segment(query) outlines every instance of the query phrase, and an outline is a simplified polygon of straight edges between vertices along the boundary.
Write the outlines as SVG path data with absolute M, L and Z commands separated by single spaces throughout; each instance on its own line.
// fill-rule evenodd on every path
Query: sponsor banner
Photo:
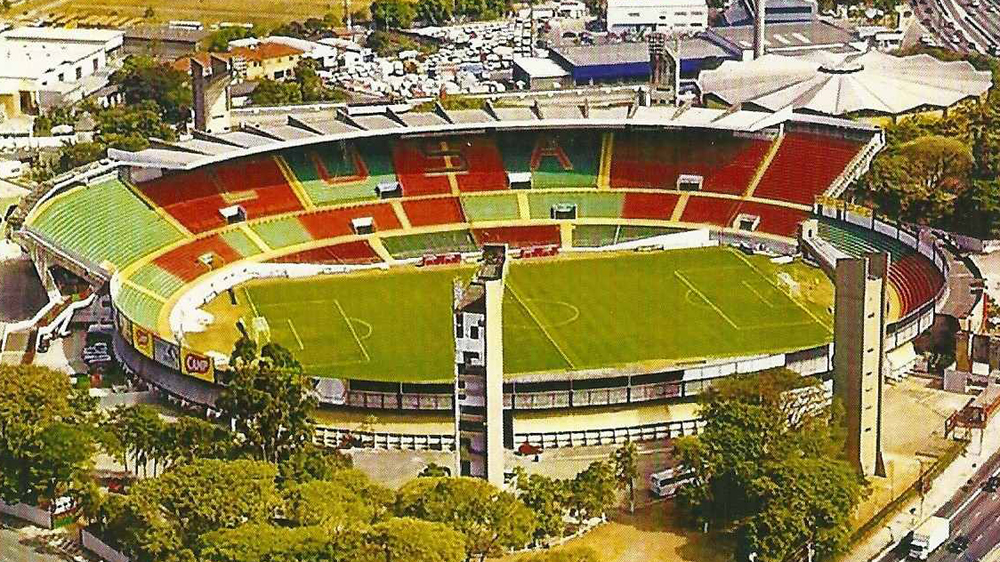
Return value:
M 154 360 L 163 365 L 175 370 L 180 370 L 181 357 L 180 348 L 176 345 L 156 337 L 153 338 L 154 349 Z
M 181 361 L 181 372 L 186 375 L 192 376 L 210 382 L 214 382 L 213 363 L 211 359 L 207 356 L 182 348 Z
M 130 342 L 133 340 L 132 331 L 132 325 L 130 320 L 123 314 L 120 311 L 118 316 L 119 320 L 119 330 L 122 337 L 126 342 Z
M 135 349 L 148 358 L 153 358 L 153 336 L 150 331 L 138 325 L 133 325 L 133 342 Z

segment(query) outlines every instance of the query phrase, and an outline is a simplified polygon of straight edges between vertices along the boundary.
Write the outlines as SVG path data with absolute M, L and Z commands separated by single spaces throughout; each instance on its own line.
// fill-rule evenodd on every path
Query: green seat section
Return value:
M 383 238 L 382 241 L 385 247 L 395 259 L 403 259 L 421 256 L 427 254 L 459 252 L 473 252 L 479 250 L 470 231 L 466 230 L 452 231 L 409 235 Z
M 619 243 L 642 239 L 674 233 L 683 232 L 685 229 L 661 227 L 635 226 L 623 225 L 619 229 L 615 243 Z
M 130 278 L 131 281 L 165 298 L 167 298 L 182 287 L 185 283 L 182 279 L 153 263 L 149 263 L 139 268 Z
M 470 222 L 476 222 L 506 220 L 515 220 L 519 218 L 519 212 L 516 194 L 509 193 L 500 195 L 468 196 L 460 198 L 465 215 Z
M 615 225 L 576 225 L 573 231 L 573 245 L 577 247 L 600 247 L 610 245 L 614 243 L 619 227 Z
M 312 201 L 319 206 L 335 205 L 377 199 L 375 188 L 379 183 L 396 181 L 391 158 L 391 148 L 387 141 L 348 144 L 334 143 L 285 151 L 281 155 Z M 357 157 L 364 165 L 358 166 Z
M 238 253 L 243 257 L 248 257 L 260 253 L 260 249 L 242 230 L 230 230 L 220 235 L 223 240 Z
M 578 218 L 620 218 L 624 199 L 624 193 L 618 192 L 578 193 L 545 193 L 536 191 L 528 194 L 529 200 L 530 216 L 534 219 L 549 219 L 552 206 L 559 204 L 576 204 Z
M 133 288 L 126 284 L 122 286 L 121 292 L 115 302 L 119 309 L 131 320 L 147 328 L 154 329 L 156 328 L 160 311 L 162 307 L 162 303 L 140 291 Z
M 78 189 L 57 199 L 27 225 L 57 244 L 98 265 L 108 260 L 119 270 L 147 254 L 180 239 L 182 234 L 147 205 L 119 180 L 115 179 Z
M 250 226 L 270 248 L 277 249 L 307 242 L 313 239 L 297 217 L 287 217 Z
M 854 257 L 860 257 L 869 252 L 888 252 L 893 263 L 915 253 L 913 249 L 899 241 L 873 232 L 862 227 L 828 219 L 820 219 L 818 231 L 820 236 L 845 253 Z
M 571 133 L 509 133 L 501 136 L 498 142 L 507 172 L 532 172 L 532 188 L 577 188 L 596 187 L 601 158 L 602 140 L 601 131 L 575 131 Z M 536 167 L 532 169 L 532 155 L 537 157 Z

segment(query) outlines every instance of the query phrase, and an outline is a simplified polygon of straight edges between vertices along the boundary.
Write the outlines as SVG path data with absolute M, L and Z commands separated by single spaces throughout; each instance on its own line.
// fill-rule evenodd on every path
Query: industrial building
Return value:
M 708 28 L 708 7 L 705 0 L 609 0 L 607 10 L 607 27 L 610 32 L 619 33 L 629 31 L 663 31 L 698 32 Z
M 646 82 L 650 77 L 649 48 L 646 42 L 585 46 L 559 47 L 550 50 L 550 57 L 560 67 L 567 71 L 574 85 L 590 85 L 608 83 Z M 677 38 L 677 44 L 670 46 L 679 53 L 680 65 L 680 72 L 682 79 L 693 79 L 707 65 L 713 66 L 722 61 L 737 58 L 737 53 L 723 45 L 710 41 L 705 36 Z
M 765 13 L 765 24 L 808 22 L 816 19 L 817 7 L 815 3 L 802 0 L 766 0 Z M 748 26 L 753 24 L 756 11 L 756 0 L 735 0 L 723 13 L 723 22 L 728 26 Z

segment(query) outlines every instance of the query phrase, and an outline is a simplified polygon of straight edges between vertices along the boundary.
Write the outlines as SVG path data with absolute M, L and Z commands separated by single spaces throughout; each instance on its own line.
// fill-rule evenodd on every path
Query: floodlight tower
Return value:
M 754 59 L 761 58 L 765 53 L 765 32 L 766 0 L 750 0 L 755 2 L 756 7 L 754 17 L 754 39 L 753 43 L 754 55 Z

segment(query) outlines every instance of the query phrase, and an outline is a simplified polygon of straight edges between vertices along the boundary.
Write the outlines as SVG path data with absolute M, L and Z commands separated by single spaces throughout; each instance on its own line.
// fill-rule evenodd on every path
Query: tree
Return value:
M 93 142 L 79 142 L 67 144 L 59 150 L 59 157 L 55 172 L 60 173 L 66 172 L 83 165 L 99 160 L 105 156 L 106 152 L 106 147 L 99 143 Z
M 515 472 L 515 482 L 517 497 L 534 513 L 536 524 L 534 535 L 535 542 L 550 537 L 561 537 L 565 528 L 564 516 L 568 509 L 570 494 L 569 486 L 566 481 L 550 478 L 543 475 L 526 473 L 522 467 L 516 467 Z
M 410 2 L 403 0 L 376 0 L 370 4 L 369 8 L 372 20 L 377 30 L 386 30 L 392 28 L 409 28 L 412 24 L 415 14 L 414 10 Z
M 393 518 L 376 524 L 365 534 L 366 542 L 372 546 L 373 550 L 372 562 L 460 562 L 466 558 L 465 537 L 445 524 L 418 520 L 409 518 Z
M 431 462 L 422 469 L 418 476 L 419 477 L 449 477 L 451 471 L 447 467 Z
M 220 29 L 210 34 L 206 39 L 206 47 L 209 52 L 224 52 L 229 50 L 229 42 L 235 40 L 249 38 L 258 36 L 255 30 L 238 26 L 234 26 Z
M 605 461 L 594 461 L 585 470 L 577 474 L 569 484 L 570 492 L 569 503 L 571 512 L 576 518 L 581 523 L 602 515 L 614 504 L 617 485 L 614 469 L 610 463 Z
M 303 483 L 313 480 L 332 480 L 335 474 L 342 470 L 351 468 L 353 463 L 351 457 L 335 449 L 322 448 L 308 442 L 279 463 L 279 483 Z
M 111 83 L 117 85 L 127 105 L 136 105 L 146 102 L 151 102 L 157 107 L 163 120 L 174 124 L 186 122 L 189 117 L 193 99 L 188 74 L 178 70 L 167 64 L 162 64 L 147 56 L 132 55 L 127 57 L 122 68 L 112 74 L 110 78 Z
M 579 547 L 574 547 L 562 548 L 535 553 L 519 559 L 520 562 L 600 562 L 600 558 L 595 550 L 587 546 Z
M 258 82 L 251 95 L 251 100 L 254 105 L 285 105 L 303 102 L 302 95 L 300 87 L 295 82 L 281 82 L 269 79 L 263 79 Z
M 629 501 L 630 513 L 634 513 L 635 505 L 635 483 L 638 476 L 638 449 L 635 443 L 628 441 L 612 453 L 612 461 L 619 486 L 626 489 L 629 494 Z
M 276 463 L 312 441 L 313 429 L 311 415 L 318 403 L 312 380 L 302 372 L 297 363 L 287 366 L 278 365 L 271 357 L 262 356 L 249 361 L 238 361 L 228 377 L 228 383 L 215 404 L 232 422 L 247 448 L 258 459 Z M 271 356 L 286 355 L 277 348 L 271 348 Z
M 147 473 L 147 466 L 152 461 L 155 477 L 159 463 L 168 457 L 165 438 L 166 427 L 157 410 L 149 405 L 141 405 L 120 407 L 113 411 L 105 423 L 105 430 L 116 439 L 115 445 L 109 452 L 121 462 L 128 471 L 129 459 L 134 460 L 133 472 L 137 474 L 141 466 L 144 477 Z
M 233 435 L 225 428 L 217 424 L 191 416 L 181 416 L 176 422 L 166 424 L 163 430 L 164 460 L 171 465 L 181 462 L 189 462 L 197 458 L 226 459 L 233 457 L 235 446 Z
M 409 517 L 445 524 L 466 536 L 465 550 L 468 556 L 483 559 L 487 556 L 496 556 L 509 549 L 522 547 L 529 542 L 534 532 L 535 524 L 532 512 L 511 493 L 500 490 L 483 480 L 465 477 L 449 478 L 417 478 L 404 485 L 397 493 L 395 511 L 398 517 Z
M 132 151 L 144 149 L 149 146 L 148 139 L 155 138 L 169 141 L 177 139 L 173 129 L 162 120 L 160 108 L 153 101 L 147 100 L 133 105 L 111 107 L 97 113 L 96 118 L 99 130 L 96 140 L 109 147 Z
M 342 548 L 334 549 L 330 546 L 337 543 L 336 538 L 331 537 L 328 530 L 320 527 L 279 527 L 269 524 L 253 523 L 230 529 L 214 531 L 204 536 L 203 541 L 205 545 L 201 553 L 200 560 L 207 562 L 316 561 L 325 560 L 336 562 L 350 560 L 345 556 L 357 552 L 357 546 L 353 549 Z M 344 556 L 328 556 L 337 551 Z
M 382 518 L 388 511 L 393 499 L 392 492 L 371 482 L 364 473 L 354 469 L 346 469 L 334 473 L 330 480 L 314 480 L 289 486 L 285 492 L 286 504 L 286 518 L 300 526 L 318 526 L 337 531 L 356 524 L 371 524 Z
M 451 13 L 449 5 L 443 0 L 419 0 L 416 4 L 415 14 L 417 19 L 421 21 L 426 25 L 435 26 L 443 25 L 451 20 Z
M 95 402 L 83 391 L 72 388 L 66 375 L 47 368 L 28 365 L 0 365 L 0 499 L 8 503 L 32 503 L 54 499 L 65 492 L 79 488 L 81 481 L 90 470 L 90 453 L 93 449 L 95 429 L 93 425 Z

